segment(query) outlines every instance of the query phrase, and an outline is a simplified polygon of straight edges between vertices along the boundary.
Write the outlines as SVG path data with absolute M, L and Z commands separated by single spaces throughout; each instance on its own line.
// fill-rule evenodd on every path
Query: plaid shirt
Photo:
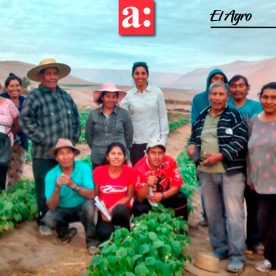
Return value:
M 74 144 L 78 141 L 80 134 L 80 128 L 79 117 L 77 107 L 70 96 L 65 91 L 58 87 L 57 88 L 55 93 L 41 85 L 38 88 L 33 90 L 27 97 L 25 101 L 21 112 L 20 123 L 21 130 L 24 132 L 33 143 L 32 154 L 32 158 L 50 159 L 47 153 L 49 149 L 53 147 L 59 138 L 69 138 Z

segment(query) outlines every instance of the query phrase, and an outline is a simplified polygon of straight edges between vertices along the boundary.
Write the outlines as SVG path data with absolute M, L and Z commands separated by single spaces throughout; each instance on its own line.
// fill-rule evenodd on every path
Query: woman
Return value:
M 214 251 L 214 255 L 220 259 L 230 258 L 230 262 L 227 266 L 227 270 L 234 273 L 239 272 L 244 268 L 245 262 L 244 250 L 245 248 L 245 225 L 244 202 L 245 177 L 244 175 L 248 136 L 247 126 L 240 114 L 236 109 L 232 109 L 226 106 L 228 98 L 228 87 L 223 83 L 214 83 L 210 86 L 208 95 L 211 106 L 202 111 L 194 123 L 192 128 L 192 132 L 187 150 L 189 156 L 199 163 L 197 169 L 202 189 L 202 193 L 206 209 L 210 242 Z
M 263 110 L 264 111 L 252 119 L 252 128 L 248 146 L 248 184 L 250 184 L 252 188 L 256 190 L 258 199 L 258 212 L 257 216 L 260 233 L 264 246 L 264 254 L 265 260 L 256 266 L 257 271 L 266 272 L 276 268 L 276 183 L 275 179 L 276 173 L 276 81 L 263 86 L 260 93 L 260 100 Z
M 123 144 L 115 142 L 109 145 L 106 152 L 106 160 L 107 164 L 97 167 L 93 172 L 93 176 L 96 187 L 96 193 L 99 199 L 103 201 L 111 217 L 111 221 L 108 221 L 103 215 L 99 216 L 99 221 L 97 225 L 97 235 L 101 242 L 107 240 L 115 229 L 115 226 L 121 226 L 130 229 L 131 206 L 131 202 L 133 195 L 134 186 L 137 181 L 137 175 L 134 169 L 125 164 L 126 156 L 126 150 Z
M 126 94 L 126 92 L 119 90 L 113 83 L 106 83 L 102 85 L 101 89 L 94 91 L 93 96 L 94 102 L 101 106 L 91 111 L 86 123 L 86 140 L 92 151 L 91 158 L 93 169 L 100 165 L 104 162 L 106 150 L 108 145 L 113 142 L 119 142 L 130 149 L 132 145 L 133 135 L 133 129 L 131 119 L 127 111 L 117 105 Z
M 26 158 L 26 153 L 28 149 L 28 141 L 26 135 L 22 132 L 21 132 L 14 136 L 14 143 L 12 149 L 12 154 L 11 159 L 9 163 L 8 174 L 8 184 L 12 184 L 20 180 L 23 174 L 23 171 Z M 10 99 L 14 103 L 20 113 L 25 97 L 21 95 L 22 89 L 22 80 L 11 72 L 5 82 L 5 91 L 7 91 L 0 96 Z
M 133 144 L 130 153 L 131 162 L 133 166 L 144 156 L 147 144 L 151 139 L 161 139 L 165 145 L 169 132 L 167 114 L 167 112 L 162 91 L 157 87 L 148 84 L 149 71 L 148 66 L 145 62 L 137 62 L 133 64 L 132 71 L 132 76 L 135 83 L 135 87 L 128 91 L 127 96 L 121 101 L 121 106 L 129 111 L 131 115 L 134 131 Z
M 11 100 L 0 97 L 0 132 L 8 134 L 12 146 L 14 141 L 14 136 L 12 130 L 17 133 L 18 129 L 18 119 L 19 113 L 16 107 L 12 101 Z M 6 185 L 6 179 L 8 168 L 8 164 L 4 165 L 0 165 L 0 190 L 4 190 Z

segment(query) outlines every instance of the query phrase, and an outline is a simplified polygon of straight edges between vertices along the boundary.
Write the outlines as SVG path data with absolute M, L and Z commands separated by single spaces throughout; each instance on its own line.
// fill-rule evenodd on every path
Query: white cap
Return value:
M 152 139 L 147 145 L 146 151 L 147 151 L 151 148 L 158 146 L 160 146 L 164 148 L 164 151 L 166 151 L 166 149 L 165 145 L 161 139 Z

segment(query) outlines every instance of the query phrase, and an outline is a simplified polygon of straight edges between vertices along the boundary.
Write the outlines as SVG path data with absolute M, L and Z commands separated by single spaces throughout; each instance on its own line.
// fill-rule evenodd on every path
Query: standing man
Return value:
M 214 251 L 215 256 L 222 260 L 229 257 L 230 262 L 227 266 L 227 270 L 231 272 L 237 273 L 243 270 L 245 263 L 244 249 L 245 247 L 245 236 L 244 191 L 245 187 L 244 176 L 246 165 L 246 160 L 248 136 L 248 130 L 247 126 L 239 112 L 235 109 L 230 108 L 226 105 L 228 98 L 228 86 L 222 83 L 213 83 L 210 87 L 209 97 L 210 103 L 210 107 L 206 109 L 199 115 L 192 128 L 192 132 L 187 149 L 187 154 L 191 157 L 196 156 L 195 161 L 199 163 L 197 171 L 202 188 L 202 194 L 204 199 L 208 221 L 209 239 Z
M 234 75 L 229 82 L 230 86 L 230 91 L 231 97 L 228 102 L 228 106 L 237 109 L 241 114 L 245 121 L 249 126 L 250 120 L 253 116 L 262 112 L 262 108 L 260 103 L 254 100 L 247 98 L 248 92 L 250 88 L 247 78 L 241 75 Z M 245 193 L 245 197 L 247 209 L 247 236 L 246 243 L 249 253 L 260 253 L 260 238 L 258 229 L 257 218 L 257 209 L 258 211 L 257 202 L 257 195 L 256 191 L 252 189 L 249 185 L 246 185 Z
M 201 112 L 205 109 L 210 106 L 209 99 L 209 88 L 211 84 L 215 82 L 228 83 L 228 80 L 226 76 L 222 70 L 218 69 L 214 69 L 209 72 L 208 78 L 207 76 L 206 90 L 194 96 L 192 101 L 191 118 L 191 124 L 195 124 L 194 123 Z M 199 224 L 204 227 L 208 226 L 207 218 L 206 213 L 204 202 L 202 195 L 201 194 L 202 211 L 202 215 L 203 219 Z
M 58 80 L 62 79 L 70 73 L 71 69 L 68 65 L 56 62 L 54 59 L 44 59 L 40 64 L 29 71 L 27 77 L 32 80 L 41 83 L 38 87 L 30 92 L 25 101 L 22 110 L 20 120 L 20 125 L 22 130 L 33 143 L 32 153 L 34 180 L 35 178 L 36 194 L 39 211 L 39 216 L 37 222 L 41 233 L 48 235 L 52 233 L 50 229 L 44 225 L 42 220 L 48 209 L 45 197 L 45 177 L 48 171 L 57 165 L 57 161 L 48 155 L 48 150 L 54 146 L 59 138 L 66 138 L 71 140 L 74 144 L 78 141 L 80 134 L 80 128 L 79 117 L 77 107 L 70 95 L 63 90 L 58 85 Z

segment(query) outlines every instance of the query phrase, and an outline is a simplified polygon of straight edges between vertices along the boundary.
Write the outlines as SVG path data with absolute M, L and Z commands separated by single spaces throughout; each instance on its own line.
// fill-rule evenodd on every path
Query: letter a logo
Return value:
M 119 35 L 154 35 L 154 0 L 119 0 Z

